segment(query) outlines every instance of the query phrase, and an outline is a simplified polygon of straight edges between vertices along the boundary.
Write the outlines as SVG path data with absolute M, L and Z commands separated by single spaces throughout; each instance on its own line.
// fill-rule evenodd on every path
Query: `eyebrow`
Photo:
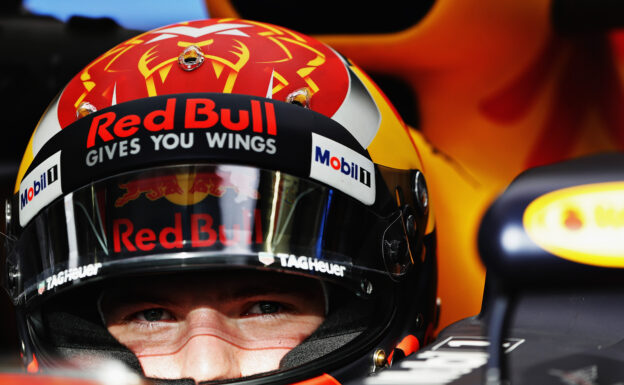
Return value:
M 279 287 L 275 287 L 275 285 L 264 283 L 262 284 L 247 284 L 240 287 L 237 287 L 230 292 L 222 293 L 224 294 L 218 298 L 225 300 L 232 300 L 258 296 L 272 295 L 279 294 L 298 295 L 310 292 L 310 288 L 306 287 L 301 287 L 301 285 L 279 285 Z
M 133 291 L 131 290 L 126 292 L 116 292 L 111 295 L 104 295 L 102 302 L 104 306 L 112 304 L 117 305 L 131 305 L 139 303 L 149 303 L 160 304 L 164 306 L 172 306 L 178 303 L 177 302 L 165 297 L 153 293 L 149 293 L 141 291 Z
M 231 290 L 222 292 L 214 299 L 222 301 L 232 301 L 252 297 L 283 294 L 297 296 L 309 293 L 314 292 L 314 285 L 302 285 L 295 282 L 284 283 L 282 282 L 275 284 L 267 282 L 251 282 L 239 284 Z M 138 302 L 154 303 L 166 306 L 179 305 L 180 301 L 171 294 L 159 290 L 155 292 L 132 287 L 125 290 L 123 289 L 114 292 L 110 295 L 104 295 L 105 302 L 118 304 L 134 304 Z

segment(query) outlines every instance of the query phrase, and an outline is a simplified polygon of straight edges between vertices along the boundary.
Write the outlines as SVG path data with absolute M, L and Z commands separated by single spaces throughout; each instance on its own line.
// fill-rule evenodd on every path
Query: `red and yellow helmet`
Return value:
M 102 54 L 69 82 L 43 115 L 25 151 L 12 199 L 7 203 L 9 241 L 3 260 L 3 283 L 17 307 L 24 357 L 29 363 L 34 357 L 42 367 L 55 365 L 60 358 L 84 362 L 84 357 L 103 356 L 117 358 L 140 371 L 133 352 L 113 340 L 102 323 L 100 299 L 110 286 L 126 287 L 149 275 L 162 277 L 219 270 L 257 270 L 311 278 L 322 283 L 326 300 L 326 320 L 313 335 L 291 351 L 277 371 L 256 375 L 258 381 L 299 381 L 320 375 L 341 380 L 366 372 L 386 365 L 379 352 L 390 356 L 401 340 L 408 351 L 431 338 L 435 318 L 436 269 L 434 228 L 420 155 L 405 125 L 378 87 L 357 66 L 315 39 L 279 26 L 238 19 L 211 19 L 166 26 L 135 37 Z

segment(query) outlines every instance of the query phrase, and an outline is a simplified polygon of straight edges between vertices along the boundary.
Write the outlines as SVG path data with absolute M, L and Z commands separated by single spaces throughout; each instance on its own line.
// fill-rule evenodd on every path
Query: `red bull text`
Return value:
M 248 109 L 235 110 L 228 108 L 217 108 L 215 102 L 209 98 L 192 98 L 186 100 L 184 118 L 184 129 L 210 129 L 219 123 L 226 129 L 235 132 L 239 132 L 251 128 L 252 132 L 258 134 L 265 133 L 271 136 L 277 136 L 275 112 L 273 104 L 266 101 L 251 100 Z M 140 115 L 131 114 L 120 116 L 114 111 L 105 112 L 92 119 L 87 139 L 86 147 L 90 148 L 101 142 L 108 142 L 118 139 L 127 138 L 135 134 L 141 129 L 154 133 L 164 131 L 169 131 L 174 129 L 176 98 L 168 98 L 164 109 L 157 109 L 148 113 L 143 119 Z

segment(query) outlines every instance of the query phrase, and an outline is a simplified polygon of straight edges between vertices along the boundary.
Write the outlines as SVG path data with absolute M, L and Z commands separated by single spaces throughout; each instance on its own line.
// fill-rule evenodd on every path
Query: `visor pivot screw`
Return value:
M 97 111 L 96 107 L 90 103 L 86 101 L 82 102 L 82 104 L 81 102 L 76 111 L 76 118 L 79 119 L 87 116 L 88 115 Z
M 389 257 L 390 261 L 395 262 L 398 260 L 401 249 L 401 242 L 398 240 L 389 240 L 391 241 L 386 240 L 385 242 L 384 240 L 384 246 L 386 255 Z
M 417 204 L 424 213 L 428 213 L 428 207 L 429 203 L 428 192 L 425 180 L 423 175 L 420 171 L 416 171 L 414 175 L 414 185 L 413 190 Z
M 409 214 L 406 220 L 406 231 L 408 236 L 413 238 L 416 234 L 417 225 L 416 223 L 416 219 L 413 214 Z
M 388 361 L 386 353 L 383 349 L 379 349 L 377 350 L 376 350 L 373 356 L 373 360 L 374 362 L 375 368 L 383 368 L 388 366 Z
M 7 278 L 8 278 L 7 282 L 8 286 L 10 289 L 11 295 L 15 295 L 18 289 L 18 285 L 20 274 L 16 266 L 10 263 L 7 267 Z
M 9 199 L 6 199 L 5 202 L 5 231 L 8 235 L 10 233 L 11 217 L 11 204 Z
M 310 104 L 311 94 L 308 88 L 304 87 L 294 91 L 287 95 L 286 100 L 287 103 L 295 104 L 305 108 L 310 109 Z
M 363 279 L 361 282 L 361 289 L 365 294 L 370 295 L 371 295 L 373 291 L 373 287 L 372 283 L 368 280 L 367 279 Z
M 178 58 L 178 62 L 181 68 L 186 71 L 191 71 L 197 69 L 204 61 L 204 55 L 200 48 L 194 45 L 191 45 L 184 49 L 184 51 L 180 54 Z

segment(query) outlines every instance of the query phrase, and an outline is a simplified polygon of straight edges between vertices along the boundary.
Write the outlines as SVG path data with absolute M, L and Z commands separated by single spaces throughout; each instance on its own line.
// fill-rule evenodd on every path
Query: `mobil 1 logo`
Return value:
M 42 162 L 23 178 L 20 184 L 19 197 L 19 220 L 22 227 L 26 225 L 41 209 L 58 197 L 62 195 L 61 182 L 60 158 L 61 152 L 59 151 Z
M 325 183 L 349 195 L 365 204 L 370 205 L 374 204 L 376 191 L 375 182 L 375 174 L 373 162 L 355 151 L 335 141 L 312 132 L 312 147 L 310 177 Z

